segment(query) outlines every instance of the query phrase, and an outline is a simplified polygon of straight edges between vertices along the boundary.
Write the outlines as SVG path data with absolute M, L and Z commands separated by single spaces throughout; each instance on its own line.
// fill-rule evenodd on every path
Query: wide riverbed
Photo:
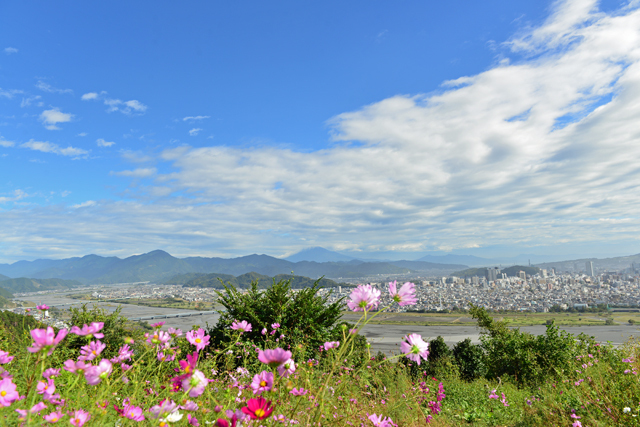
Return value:
M 479 330 L 471 324 L 454 326 L 414 326 L 392 325 L 367 325 L 361 332 L 370 340 L 374 353 L 379 350 L 389 354 L 399 352 L 399 344 L 405 335 L 411 333 L 419 333 L 426 341 L 441 335 L 447 343 L 451 345 L 470 337 L 473 342 L 479 342 Z M 583 333 L 594 336 L 597 341 L 604 343 L 608 341 L 617 346 L 623 343 L 632 336 L 640 337 L 640 330 L 637 326 L 626 325 L 604 326 L 595 326 L 560 327 L 565 330 L 575 335 Z M 103 303 L 96 304 L 110 312 L 114 311 L 118 306 L 122 307 L 121 314 L 129 318 L 134 318 L 152 316 L 161 316 L 180 313 L 185 314 L 189 313 L 198 314 L 198 311 L 147 307 L 125 304 Z M 170 327 L 179 328 L 186 332 L 193 326 L 203 327 L 216 325 L 219 314 L 208 314 L 187 317 L 147 320 L 150 324 L 160 320 L 165 321 L 164 330 Z M 53 307 L 58 306 L 62 309 L 69 308 L 69 304 L 78 305 L 83 303 L 65 296 L 72 292 L 59 292 L 21 297 L 15 298 L 35 302 L 39 304 L 43 303 Z M 537 335 L 545 333 L 546 327 L 542 326 L 527 326 L 520 329 Z

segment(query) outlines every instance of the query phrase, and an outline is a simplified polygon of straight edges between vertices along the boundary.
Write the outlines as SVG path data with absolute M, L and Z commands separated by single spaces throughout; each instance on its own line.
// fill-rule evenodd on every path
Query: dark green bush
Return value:
M 274 281 L 266 290 L 260 289 L 257 282 L 253 282 L 245 294 L 230 284 L 223 284 L 225 292 L 218 292 L 220 302 L 226 310 L 221 311 L 217 324 L 207 332 L 211 337 L 209 352 L 213 353 L 226 348 L 234 342 L 237 333 L 230 328 L 234 320 L 241 321 L 245 320 L 252 324 L 252 331 L 241 334 L 240 343 L 236 348 L 250 348 L 247 353 L 239 353 L 251 357 L 256 354 L 252 346 L 273 348 L 278 347 L 291 350 L 297 362 L 319 357 L 319 349 L 326 341 L 337 341 L 344 342 L 344 337 L 348 335 L 350 325 L 340 323 L 342 300 L 326 305 L 328 296 L 317 295 L 320 288 L 318 280 L 312 287 L 293 292 L 289 280 L 283 280 L 278 282 Z M 355 337 L 356 353 L 362 355 L 366 340 L 362 337 Z M 275 335 L 270 335 L 274 323 L 281 324 Z M 240 360 L 236 355 L 236 364 L 246 364 L 246 360 Z M 268 329 L 266 336 L 261 333 L 263 328 Z
M 484 364 L 484 353 L 481 346 L 472 344 L 471 340 L 468 338 L 457 343 L 453 349 L 453 355 L 459 368 L 460 378 L 467 381 L 472 381 L 484 376 L 486 372 L 486 368 Z
M 438 336 L 437 338 L 429 342 L 429 356 L 428 358 L 429 362 L 435 362 L 440 359 L 444 357 L 449 357 L 452 355 L 451 350 L 445 342 L 442 336 Z
M 494 321 L 484 308 L 472 306 L 470 312 L 473 318 L 477 320 L 479 327 L 482 331 L 481 340 L 485 356 L 486 376 L 490 379 L 512 377 L 517 383 L 533 386 L 541 383 L 550 377 L 562 375 L 562 373 L 571 369 L 575 357 L 585 352 L 595 344 L 594 339 L 583 334 L 576 336 L 560 330 L 554 323 L 548 325 L 545 335 L 536 336 L 529 333 L 520 331 L 519 328 L 510 329 L 505 321 Z

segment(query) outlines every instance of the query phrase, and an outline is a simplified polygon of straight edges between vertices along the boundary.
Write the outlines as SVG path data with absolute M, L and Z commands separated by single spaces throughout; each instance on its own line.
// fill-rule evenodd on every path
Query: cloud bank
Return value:
M 401 94 L 329 119 L 332 144 L 316 152 L 303 152 L 275 147 L 237 148 L 228 146 L 182 147 L 162 151 L 154 160 L 160 165 L 111 173 L 133 180 L 127 194 L 134 201 L 102 202 L 89 210 L 78 210 L 78 221 L 55 235 L 91 242 L 92 248 L 131 247 L 137 252 L 161 247 L 177 254 L 231 255 L 256 251 L 277 254 L 316 244 L 338 250 L 403 252 L 482 247 L 509 243 L 530 246 L 596 241 L 639 240 L 640 132 L 640 12 L 635 4 L 610 15 L 598 11 L 595 0 L 558 1 L 546 23 L 521 33 L 502 44 L 508 58 L 485 72 L 448 81 L 434 94 Z M 38 211 L 33 220 L 19 219 L 17 211 L 7 214 L 18 222 L 37 229 L 29 234 L 52 236 L 39 228 L 56 220 L 54 211 Z M 10 242 L 16 237 L 0 229 L 0 240 Z M 122 153 L 134 160 L 144 154 Z M 84 221 L 92 225 L 83 231 L 78 225 Z M 48 237 L 58 246 L 62 237 Z

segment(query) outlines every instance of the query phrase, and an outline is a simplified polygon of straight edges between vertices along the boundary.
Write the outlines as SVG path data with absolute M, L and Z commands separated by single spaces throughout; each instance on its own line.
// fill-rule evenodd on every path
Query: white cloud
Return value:
M 138 168 L 133 170 L 128 170 L 117 172 L 111 172 L 112 175 L 127 177 L 136 178 L 146 178 L 155 175 L 157 172 L 156 168 Z
M 198 128 L 194 128 L 190 130 L 189 131 L 189 135 L 192 136 L 197 136 L 199 132 L 203 130 L 204 129 Z
M 48 142 L 30 140 L 30 141 L 20 144 L 20 147 L 42 152 L 47 153 L 51 153 L 66 156 L 75 157 L 79 157 L 88 154 L 88 151 L 78 148 L 70 146 L 62 148 L 56 144 Z
M 104 104 L 108 106 L 107 112 L 112 112 L 119 111 L 126 115 L 141 114 L 147 110 L 147 106 L 143 104 L 136 100 L 124 101 L 124 102 L 118 99 L 105 99 Z
M 63 198 L 66 197 L 72 193 L 71 191 L 66 190 L 62 192 L 61 195 Z
M 83 208 L 88 207 L 92 207 L 97 205 L 97 202 L 93 201 L 94 200 L 90 200 L 79 204 L 77 204 L 70 206 L 75 209 Z
M 5 140 L 1 137 L 0 138 L 0 147 L 4 147 L 7 148 L 12 147 L 16 144 L 14 142 Z
M 101 139 L 97 139 L 96 142 L 99 147 L 110 147 L 116 144 L 114 143 L 116 142 L 110 142 L 100 138 Z
M 43 111 L 40 116 L 40 120 L 44 123 L 46 129 L 53 130 L 59 130 L 60 128 L 56 126 L 58 122 L 59 123 L 70 122 L 74 115 L 70 114 L 61 112 L 57 107 L 52 109 Z
M 18 53 L 18 49 L 16 48 L 10 47 L 6 47 L 5 49 L 4 47 L 4 52 L 9 55 L 11 54 Z
M 125 160 L 136 163 L 141 163 L 148 162 L 153 160 L 153 157 L 144 154 L 140 152 L 137 152 L 129 150 L 124 150 L 120 152 L 122 156 Z
M 82 137 L 84 137 L 88 135 L 88 133 L 84 132 L 80 132 L 82 133 L 77 134 L 77 136 Z
M 41 100 L 41 96 L 39 95 L 35 95 L 37 96 L 30 96 L 22 99 L 20 107 L 21 106 L 22 108 L 31 106 L 33 104 L 40 107 L 43 106 L 43 102 L 39 101 Z
M 93 100 L 98 99 L 98 93 L 94 92 L 89 92 L 91 93 L 86 93 L 81 96 L 81 100 L 85 100 L 83 101 L 89 100 Z
M 47 83 L 39 80 L 35 87 L 43 91 L 51 93 L 57 93 L 61 94 L 68 93 L 73 93 L 73 90 L 69 89 L 60 89 L 53 87 Z
M 9 90 L 3 90 L 1 87 L 0 89 L 0 97 L 3 97 L 8 99 L 12 99 L 16 94 L 20 94 L 25 93 L 21 90 L 17 90 L 13 89 Z
M 197 121 L 201 120 L 208 119 L 211 117 L 209 116 L 188 116 L 181 119 L 184 121 Z
M 22 199 L 28 197 L 28 194 L 23 191 L 19 189 L 15 190 L 14 189 L 13 195 L 9 196 L 4 196 L 0 195 L 0 203 L 3 203 L 14 202 Z

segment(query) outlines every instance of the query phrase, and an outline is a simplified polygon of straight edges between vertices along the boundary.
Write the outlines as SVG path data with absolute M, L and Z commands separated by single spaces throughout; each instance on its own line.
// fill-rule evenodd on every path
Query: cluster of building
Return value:
M 148 299 L 179 298 L 190 302 L 213 301 L 217 295 L 214 288 L 199 288 L 183 287 L 179 285 L 159 285 L 150 283 L 143 285 L 137 285 L 134 287 L 104 287 L 91 291 L 92 298 L 104 300 Z
M 564 309 L 574 308 L 578 309 L 591 307 L 602 304 L 620 307 L 635 307 L 640 305 L 640 275 L 631 271 L 627 273 L 605 272 L 595 274 L 592 264 L 587 263 L 587 273 L 557 273 L 553 270 L 541 270 L 538 274 L 529 275 L 524 271 L 519 271 L 516 277 L 508 277 L 497 268 L 487 268 L 485 276 L 460 278 L 454 276 L 434 278 L 420 278 L 411 282 L 416 283 L 417 305 L 401 307 L 396 304 L 391 305 L 390 312 L 400 312 L 409 310 L 430 311 L 439 311 L 457 309 L 468 309 L 471 304 L 495 310 L 547 312 L 554 307 Z M 372 285 L 380 290 L 382 296 L 381 307 L 391 303 L 387 282 L 373 282 Z M 329 302 L 334 302 L 343 297 L 348 297 L 353 288 L 340 287 L 329 296 Z

